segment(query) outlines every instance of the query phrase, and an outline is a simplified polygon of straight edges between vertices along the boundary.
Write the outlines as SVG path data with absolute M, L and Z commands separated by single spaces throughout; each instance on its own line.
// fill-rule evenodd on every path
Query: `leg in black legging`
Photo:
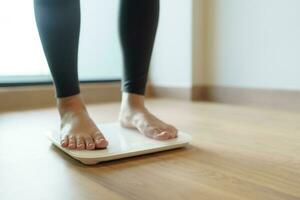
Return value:
M 159 11 L 159 0 L 121 0 L 121 7 L 119 23 L 120 27 L 120 35 L 123 52 L 124 62 L 124 69 L 122 87 L 123 95 L 120 116 L 120 122 L 125 127 L 137 128 L 141 133 L 151 138 L 162 140 L 170 139 L 177 137 L 177 129 L 171 125 L 167 124 L 160 120 L 152 114 L 145 108 L 144 101 L 145 88 L 152 51 L 158 23 Z
M 80 13 L 79 0 L 35 0 L 35 11 L 37 24 L 46 57 L 55 83 L 58 100 L 58 106 L 61 118 L 61 139 L 62 146 L 74 149 L 86 149 L 105 148 L 108 143 L 88 114 L 83 102 L 78 94 L 79 90 L 77 70 L 77 57 L 80 22 Z M 128 107 L 122 107 L 121 121 L 123 125 L 136 127 L 139 131 L 148 136 L 157 139 L 168 139 L 176 137 L 176 129 L 168 124 L 164 123 L 148 112 L 144 107 L 143 96 L 145 88 L 150 59 L 154 41 L 158 18 L 158 0 L 121 0 L 120 27 L 120 33 L 124 56 L 124 64 L 123 91 L 128 94 L 128 98 L 122 98 L 122 105 L 126 104 Z
M 35 0 L 35 7 L 36 21 L 45 53 L 52 75 L 56 88 L 57 97 L 65 97 L 74 95 L 79 93 L 79 88 L 77 70 L 78 46 L 80 27 L 80 5 L 79 0 Z M 159 0 L 122 0 L 120 14 L 120 35 L 124 58 L 124 68 L 122 89 L 127 92 L 139 94 L 144 94 L 150 60 L 153 47 L 158 20 L 159 8 Z
M 61 146 L 80 150 L 85 149 L 92 150 L 96 148 L 105 148 L 108 144 L 98 128 L 90 117 L 86 109 L 83 101 L 79 93 L 79 86 L 77 69 L 78 46 L 80 27 L 80 4 L 79 0 L 35 0 L 34 2 L 36 21 L 43 47 L 54 82 L 55 83 L 58 106 L 61 119 L 60 131 L 61 141 Z
M 119 24 L 120 35 L 121 43 L 123 51 L 124 63 L 122 90 L 125 92 L 138 94 L 142 95 L 145 93 L 145 89 L 150 61 L 159 17 L 159 0 L 121 0 Z
M 65 97 L 74 95 L 79 93 L 79 86 L 77 70 L 78 46 L 80 27 L 80 0 L 34 0 L 34 4 L 36 20 L 37 25 L 40 37 L 52 76 L 55 84 L 57 97 Z

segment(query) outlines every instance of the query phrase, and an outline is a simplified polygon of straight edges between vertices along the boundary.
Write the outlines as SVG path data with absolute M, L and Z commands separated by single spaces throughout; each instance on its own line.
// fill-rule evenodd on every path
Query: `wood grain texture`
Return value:
M 196 87 L 195 90 L 196 92 L 193 94 L 201 94 L 200 99 L 195 95 L 194 99 L 210 101 L 214 102 L 232 104 L 237 105 L 258 106 L 264 108 L 278 108 L 283 109 L 289 111 L 300 111 L 300 90 L 293 90 L 258 88 L 231 87 L 219 86 L 204 86 L 202 87 Z
M 45 109 L 4 113 L 0 114 L 0 200 L 25 199 L 54 199 L 58 200 L 63 199 L 81 200 L 92 199 L 129 200 L 178 199 L 191 200 L 215 200 L 293 200 L 300 199 L 300 114 L 280 111 L 259 109 L 218 104 L 167 100 L 148 100 L 148 107 L 164 120 L 175 125 L 180 129 L 189 133 L 193 136 L 193 141 L 188 148 L 114 161 L 94 166 L 85 166 L 67 156 L 52 146 L 43 134 L 44 129 L 57 128 L 59 119 L 55 109 Z M 119 104 L 113 103 L 90 105 L 89 109 L 96 122 L 111 122 L 117 119 Z
M 42 108 L 55 106 L 56 103 L 54 86 L 50 85 L 34 85 L 32 86 L 4 87 L 0 87 L 0 111 L 10 111 L 21 110 Z M 106 83 L 83 83 L 80 87 L 82 96 L 84 97 L 85 102 L 90 103 L 99 103 L 117 101 L 121 100 L 120 86 L 120 82 L 111 82 Z
M 259 107 L 269 109 L 280 109 L 288 111 L 300 111 L 300 90 L 281 90 L 277 89 L 257 88 L 230 87 L 224 86 L 195 85 L 191 87 L 166 87 L 150 85 L 148 91 L 150 91 L 148 96 L 156 98 L 169 98 L 181 100 L 194 101 L 207 101 L 212 102 L 255 107 Z

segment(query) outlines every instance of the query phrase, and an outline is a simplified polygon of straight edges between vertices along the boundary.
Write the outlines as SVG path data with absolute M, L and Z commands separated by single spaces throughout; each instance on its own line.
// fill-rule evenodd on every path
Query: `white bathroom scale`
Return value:
M 91 165 L 106 161 L 114 160 L 129 157 L 152 153 L 184 147 L 190 142 L 191 138 L 189 134 L 179 131 L 178 132 L 178 137 L 173 139 L 162 141 L 155 140 L 147 137 L 139 133 L 137 130 L 133 129 L 124 128 L 119 125 L 119 123 L 105 123 L 97 125 L 106 138 L 109 142 L 109 146 L 105 149 L 93 150 L 70 150 L 61 146 L 58 131 L 48 131 L 47 134 L 48 137 L 54 145 L 70 156 L 84 164 Z

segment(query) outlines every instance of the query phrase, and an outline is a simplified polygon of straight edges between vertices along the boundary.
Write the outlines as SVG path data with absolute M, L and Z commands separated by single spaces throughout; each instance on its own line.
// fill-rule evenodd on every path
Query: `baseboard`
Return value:
M 0 111 L 17 110 L 40 108 L 46 107 L 55 106 L 56 102 L 55 97 L 55 93 L 54 89 L 52 85 L 44 85 L 42 86 L 34 86 L 12 87 L 6 87 L 0 88 Z M 84 99 L 86 103 L 94 103 L 114 101 L 119 101 L 121 98 L 120 87 L 120 83 L 119 82 L 115 83 L 85 83 L 81 84 L 81 92 Z
M 191 100 L 192 94 L 192 92 L 190 88 L 188 87 L 168 87 L 156 86 L 150 85 L 147 89 L 147 91 L 146 96 L 150 97 L 167 98 L 171 98 L 183 100 Z
M 166 98 L 173 98 L 183 100 L 189 100 L 187 101 L 196 100 L 202 100 L 204 96 L 203 97 L 204 87 L 204 86 L 183 87 L 172 87 L 160 86 L 156 86 L 150 85 L 147 89 L 148 92 L 147 93 L 149 97 Z
M 208 101 L 232 104 L 241 105 L 261 107 L 281 109 L 293 111 L 300 111 L 300 91 L 265 89 L 242 88 L 234 87 L 212 86 L 175 87 L 165 87 L 149 85 L 148 84 L 146 96 L 148 97 L 161 98 L 170 98 L 191 101 Z M 0 88 L 0 111 L 22 110 L 55 106 L 55 99 L 54 88 L 50 85 L 45 85 L 43 86 L 9 87 Z M 117 101 L 121 101 L 120 84 L 119 82 L 117 83 L 89 83 L 81 84 L 81 92 L 87 104 L 95 103 Z
M 300 91 L 292 90 L 284 90 L 266 89 L 244 88 L 234 87 L 212 86 L 197 86 L 182 88 L 184 87 L 167 87 L 151 86 L 151 94 L 153 97 L 164 98 L 173 98 L 185 100 L 202 101 L 207 101 L 224 103 L 250 106 L 280 109 L 294 111 L 300 111 Z
M 294 90 L 287 90 L 267 89 L 245 88 L 232 87 L 214 86 L 207 86 L 202 88 L 202 100 L 233 104 L 263 107 L 281 109 L 293 111 L 300 111 L 300 91 Z

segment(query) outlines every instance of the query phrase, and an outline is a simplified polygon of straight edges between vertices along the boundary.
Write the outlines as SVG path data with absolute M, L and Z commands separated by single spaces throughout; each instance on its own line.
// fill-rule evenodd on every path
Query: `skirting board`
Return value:
M 156 86 L 150 85 L 149 87 L 148 85 L 146 96 L 148 97 L 167 98 L 171 98 L 183 100 L 191 100 L 192 98 L 192 92 L 190 88 L 184 87 L 166 87 Z
M 194 86 L 191 88 L 163 87 L 155 86 L 151 86 L 150 90 L 152 97 L 165 98 L 174 98 L 183 100 L 204 101 L 208 101 L 241 105 L 260 107 L 280 109 L 284 110 L 293 111 L 300 111 L 300 91 L 288 90 L 263 89 L 247 88 L 230 87 L 216 86 Z
M 300 111 L 300 91 L 280 90 L 243 88 L 216 86 L 193 86 L 192 88 L 188 87 L 164 87 L 149 85 L 147 85 L 146 97 L 163 98 L 170 98 L 191 101 L 210 101 L 224 103 L 271 108 L 281 109 L 293 111 Z M 8 87 L 0 88 L 0 111 L 20 110 L 55 106 L 54 89 L 52 85 L 45 86 Z M 84 98 L 87 103 L 95 103 L 113 101 L 118 101 L 121 99 L 120 86 L 120 82 L 115 83 L 89 83 L 81 84 L 81 90 Z
M 55 106 L 56 102 L 55 97 L 55 91 L 53 85 L 44 85 L 40 86 L 35 86 L 13 87 L 6 87 L 0 88 L 0 111 L 18 110 L 38 108 L 46 107 Z M 85 83 L 81 84 L 81 92 L 84 99 L 86 103 L 95 103 L 113 101 L 118 101 L 121 99 L 120 86 L 120 81 L 115 83 Z

